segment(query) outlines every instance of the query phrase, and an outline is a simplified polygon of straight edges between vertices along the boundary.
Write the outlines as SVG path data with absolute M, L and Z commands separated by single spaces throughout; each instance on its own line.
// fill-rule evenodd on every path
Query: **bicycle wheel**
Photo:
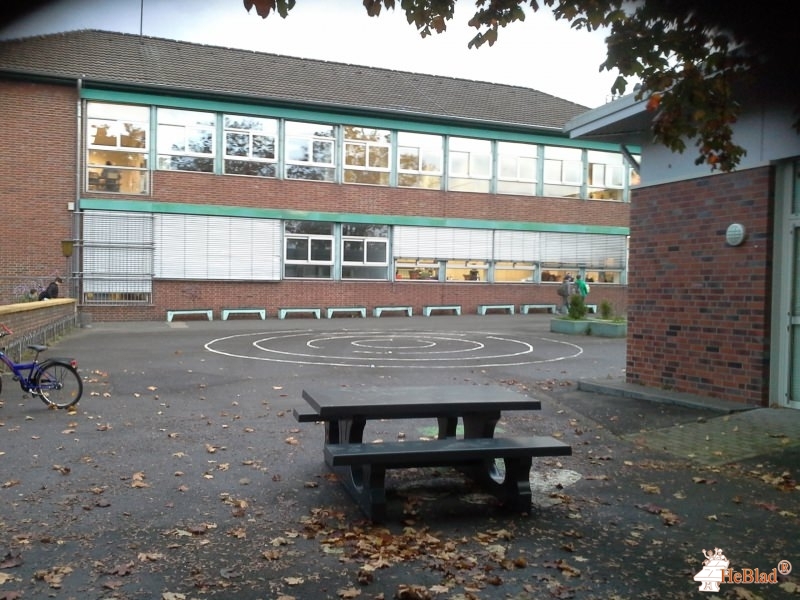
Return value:
M 48 405 L 61 409 L 69 408 L 80 400 L 83 389 L 82 381 L 76 370 L 70 364 L 54 361 L 47 364 L 37 372 L 34 378 L 34 392 Z

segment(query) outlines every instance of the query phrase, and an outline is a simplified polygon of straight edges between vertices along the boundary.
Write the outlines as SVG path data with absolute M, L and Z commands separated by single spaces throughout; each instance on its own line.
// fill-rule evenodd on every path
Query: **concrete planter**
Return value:
M 622 338 L 627 336 L 627 321 L 614 321 L 592 320 L 589 327 L 591 335 L 599 337 L 618 338 Z
M 626 337 L 628 334 L 628 321 L 592 321 L 589 330 L 592 335 L 599 337 Z
M 590 321 L 586 320 L 578 320 L 557 318 L 551 320 L 550 330 L 551 332 L 575 335 L 587 335 L 589 332 Z

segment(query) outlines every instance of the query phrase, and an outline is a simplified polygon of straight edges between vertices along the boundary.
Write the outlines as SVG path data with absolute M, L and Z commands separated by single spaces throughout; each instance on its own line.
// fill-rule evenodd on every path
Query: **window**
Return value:
M 443 159 L 443 141 L 441 136 L 403 132 L 398 132 L 398 186 L 403 187 L 410 187 L 432 189 L 441 189 L 441 183 Z
M 334 127 L 330 125 L 295 122 L 285 122 L 285 176 L 289 179 L 299 179 L 331 182 L 335 180 L 335 132 Z
M 497 193 L 504 194 L 536 195 L 536 189 L 538 162 L 537 146 L 528 144 L 504 142 L 499 142 L 497 146 L 498 158 L 497 181 Z
M 152 292 L 153 260 L 153 218 L 150 214 L 117 212 L 85 211 L 83 218 L 83 302 L 91 304 L 115 304 L 150 303 Z
M 487 140 L 482 140 L 454 137 L 449 139 L 448 158 L 449 171 L 448 176 L 448 191 L 463 191 L 489 193 L 492 172 L 491 161 L 491 142 Z
M 156 214 L 155 219 L 155 277 L 173 279 L 267 281 L 280 280 L 281 268 L 282 221 L 276 219 L 263 219 L 217 216 L 170 214 Z
M 149 107 L 89 102 L 86 109 L 87 115 L 87 127 L 86 190 L 91 191 L 134 194 L 145 194 L 149 192 L 148 164 Z
M 541 234 L 542 281 L 561 281 L 566 274 L 585 274 L 587 281 L 614 283 L 622 283 L 622 273 L 625 267 L 627 256 L 627 237 L 620 235 L 563 233 L 546 232 Z
M 342 265 L 341 269 L 342 279 L 362 279 L 383 280 L 387 279 L 388 257 L 388 243 L 389 227 L 384 225 L 342 224 L 342 230 L 341 247 Z
M 224 172 L 228 174 L 273 177 L 277 176 L 276 166 L 277 164 L 276 147 L 278 136 L 278 125 L 276 120 L 272 119 L 233 115 L 224 115 L 224 122 Z
M 493 281 L 497 283 L 530 283 L 535 281 L 536 273 L 536 264 L 533 262 L 519 261 L 497 261 L 494 266 L 494 272 Z
M 162 170 L 180 170 L 184 171 L 213 172 L 215 151 L 215 115 L 211 113 L 159 108 L 158 113 L 157 147 L 158 151 L 158 168 Z
M 623 201 L 623 194 L 625 167 L 623 155 L 619 153 L 612 153 L 589 150 L 587 153 L 588 167 L 588 199 Z
M 482 261 L 447 260 L 445 275 L 447 281 L 465 281 L 474 282 L 481 281 L 485 282 L 488 281 L 488 262 Z
M 390 181 L 391 155 L 391 133 L 387 130 L 350 126 L 344 126 L 344 183 L 381 185 L 388 186 Z
M 395 280 L 414 280 L 431 282 L 439 281 L 440 263 L 434 259 L 426 258 L 417 259 L 413 258 L 401 258 L 395 259 Z
M 284 278 L 320 278 L 327 279 L 331 278 L 333 262 L 333 224 L 325 222 L 297 221 L 286 221 L 284 228 Z
M 582 150 L 575 148 L 570 148 L 548 146 L 544 147 L 544 183 L 543 192 L 544 196 L 568 197 L 580 198 L 583 181 Z

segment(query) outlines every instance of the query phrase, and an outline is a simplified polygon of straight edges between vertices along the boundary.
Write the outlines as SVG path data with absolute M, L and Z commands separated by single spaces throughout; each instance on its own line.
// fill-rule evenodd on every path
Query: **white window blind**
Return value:
M 156 214 L 155 225 L 155 276 L 162 278 L 236 280 L 280 280 L 282 229 L 280 220 L 209 216 Z
M 540 257 L 540 232 L 506 231 L 503 230 L 494 232 L 494 259 L 497 261 L 538 261 Z
M 621 235 L 586 234 L 543 232 L 541 236 L 541 261 L 544 266 L 556 267 L 562 265 L 604 269 L 621 269 L 625 266 L 626 248 L 626 237 Z
M 91 293 L 124 293 L 128 292 L 147 293 L 151 292 L 153 265 L 153 229 L 152 216 L 149 214 L 106 211 L 86 211 L 83 216 L 83 291 Z
M 492 232 L 487 230 L 429 227 L 417 227 L 397 226 L 394 231 L 393 257 L 399 257 L 406 256 L 445 259 L 477 259 L 490 260 L 492 256 Z

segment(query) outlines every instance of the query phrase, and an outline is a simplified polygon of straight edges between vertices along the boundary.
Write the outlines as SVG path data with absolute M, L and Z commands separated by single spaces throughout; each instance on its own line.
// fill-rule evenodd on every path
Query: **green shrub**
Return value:
M 607 300 L 602 300 L 599 306 L 600 317 L 604 320 L 609 320 L 613 319 L 614 313 L 612 304 Z
M 587 310 L 583 296 L 578 294 L 570 296 L 568 310 L 568 318 L 575 320 L 580 320 L 585 318 Z

